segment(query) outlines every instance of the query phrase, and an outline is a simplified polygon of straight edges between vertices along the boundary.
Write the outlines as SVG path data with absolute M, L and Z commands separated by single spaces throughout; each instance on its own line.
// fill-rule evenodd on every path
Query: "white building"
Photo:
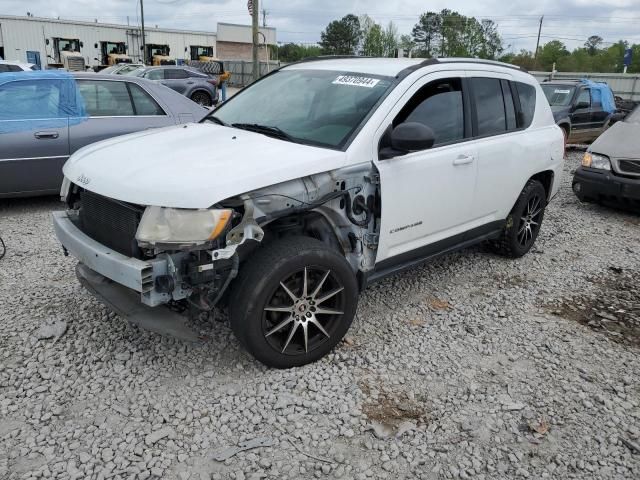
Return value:
M 138 25 L 125 25 L 65 20 L 36 17 L 28 17 L 0 15 L 0 56 L 6 60 L 16 60 L 40 64 L 43 70 L 47 65 L 59 63 L 57 46 L 68 43 L 63 40 L 78 40 L 80 53 L 84 57 L 86 65 L 93 66 L 103 64 L 102 52 L 104 41 L 110 44 L 123 44 L 129 57 L 135 62 L 142 62 L 143 58 L 141 30 Z M 147 45 L 168 46 L 169 56 L 178 59 L 192 59 L 192 47 L 201 47 L 210 48 L 211 55 L 223 59 L 251 59 L 251 27 L 247 25 L 220 24 L 221 33 L 160 28 L 155 28 L 151 25 L 145 25 L 145 39 Z M 276 45 L 276 33 L 274 28 L 262 28 L 260 38 L 262 44 Z

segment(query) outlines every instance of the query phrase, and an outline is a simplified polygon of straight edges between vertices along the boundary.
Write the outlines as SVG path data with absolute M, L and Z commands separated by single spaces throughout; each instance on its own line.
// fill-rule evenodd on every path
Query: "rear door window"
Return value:
M 402 123 L 411 122 L 421 123 L 431 128 L 435 135 L 434 145 L 439 145 L 464 139 L 464 114 L 461 78 L 452 78 L 434 81 L 428 84 L 416 93 L 403 108 L 393 122 L 394 127 Z
M 476 136 L 483 136 L 500 134 L 506 132 L 507 128 L 504 99 L 500 80 L 495 78 L 471 78 L 470 80 L 473 90 L 475 105 L 477 124 Z
M 51 80 L 42 81 L 38 80 L 21 80 L 0 85 L 0 120 L 50 119 L 69 116 L 60 107 L 61 93 L 63 86 L 61 81 Z
M 127 89 L 126 82 L 117 81 L 82 80 L 77 82 L 80 93 L 84 100 L 86 109 L 89 116 L 97 117 L 112 116 L 130 116 L 134 115 L 133 105 Z
M 165 72 L 165 76 L 164 74 L 165 79 L 183 79 L 188 78 L 187 72 L 181 69 L 166 69 Z

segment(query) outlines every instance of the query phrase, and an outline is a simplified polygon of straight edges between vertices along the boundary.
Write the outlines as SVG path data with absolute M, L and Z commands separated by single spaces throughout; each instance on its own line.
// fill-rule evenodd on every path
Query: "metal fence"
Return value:
M 557 72 L 553 74 L 549 72 L 534 71 L 530 72 L 534 77 L 540 81 L 551 78 L 559 80 L 566 79 L 578 79 L 587 78 L 594 81 L 605 82 L 610 86 L 614 93 L 616 95 L 626 99 L 640 101 L 640 74 L 597 73 L 565 72 Z
M 253 67 L 252 61 L 236 60 L 223 60 L 225 71 L 231 72 L 231 76 L 229 81 L 229 85 L 237 87 L 243 87 L 249 84 L 253 81 L 252 71 Z M 266 74 L 275 69 L 280 67 L 280 61 L 268 61 L 270 62 L 260 61 L 260 76 L 266 75 Z

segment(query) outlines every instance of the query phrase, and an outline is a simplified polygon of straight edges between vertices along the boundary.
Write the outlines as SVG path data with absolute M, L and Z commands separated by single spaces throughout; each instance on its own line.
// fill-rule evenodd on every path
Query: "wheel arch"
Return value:
M 553 185 L 555 174 L 553 170 L 547 170 L 537 173 L 528 179 L 527 182 L 531 180 L 536 180 L 540 182 L 543 186 L 545 190 L 547 201 L 550 200 L 551 192 L 552 194 Z
M 337 225 L 328 213 L 322 209 L 314 209 L 295 214 L 285 216 L 271 222 L 262 227 L 265 232 L 265 238 L 262 243 L 267 243 L 290 236 L 305 236 L 319 240 L 328 245 L 342 255 L 347 255 L 348 238 L 341 238 L 339 229 Z
M 565 131 L 567 138 L 570 136 L 571 132 L 571 125 L 569 119 L 565 119 L 558 122 L 557 125 Z
M 189 93 L 188 97 L 191 98 L 194 94 L 199 93 L 203 93 L 207 95 L 210 99 L 212 101 L 213 101 L 213 97 L 211 93 L 204 88 L 202 87 L 194 87 Z

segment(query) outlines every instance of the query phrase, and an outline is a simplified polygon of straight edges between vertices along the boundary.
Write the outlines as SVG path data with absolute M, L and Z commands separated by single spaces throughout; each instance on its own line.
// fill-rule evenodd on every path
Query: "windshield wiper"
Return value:
M 217 124 L 224 126 L 228 126 L 228 124 L 223 121 L 219 118 L 214 115 L 210 114 L 209 114 L 202 119 L 204 120 L 210 120 Z
M 292 142 L 298 141 L 278 127 L 251 123 L 253 124 L 245 123 L 234 123 L 230 126 L 237 128 L 255 132 L 263 134 Z

